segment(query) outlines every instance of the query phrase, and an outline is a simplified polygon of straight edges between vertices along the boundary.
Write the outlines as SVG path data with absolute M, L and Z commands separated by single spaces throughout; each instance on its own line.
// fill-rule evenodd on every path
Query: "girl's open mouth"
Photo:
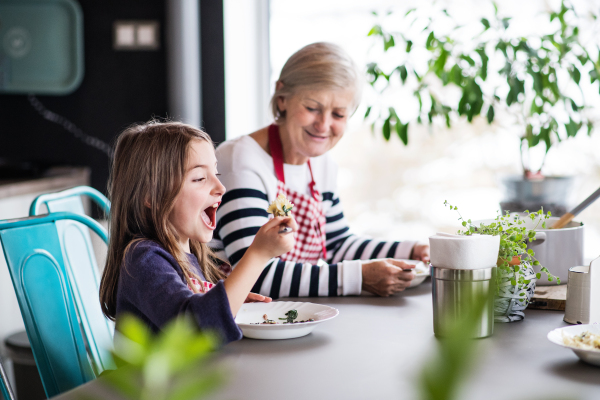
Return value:
M 214 230 L 216 227 L 216 212 L 218 205 L 219 207 L 220 202 L 217 202 L 202 211 L 201 215 L 202 219 L 205 224 L 209 229 Z

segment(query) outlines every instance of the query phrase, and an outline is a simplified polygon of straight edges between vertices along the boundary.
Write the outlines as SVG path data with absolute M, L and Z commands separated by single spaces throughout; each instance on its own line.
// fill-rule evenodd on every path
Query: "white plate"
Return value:
M 336 308 L 323 305 L 306 302 L 280 302 L 276 301 L 269 303 L 247 303 L 242 306 L 235 319 L 236 323 L 241 329 L 245 337 L 257 339 L 286 339 L 295 338 L 307 335 L 319 324 L 335 317 L 340 313 Z M 279 318 L 286 318 L 285 314 L 292 309 L 298 310 L 298 316 L 297 321 L 312 319 L 316 321 L 303 323 L 289 324 L 283 324 L 284 320 L 279 320 Z M 255 324 L 263 321 L 263 314 L 267 314 L 268 318 L 281 323 L 278 324 Z
M 553 331 L 549 332 L 547 336 L 550 341 L 560 346 L 573 350 L 576 355 L 584 362 L 598 366 L 600 366 L 600 350 L 587 350 L 570 346 L 564 345 L 562 335 L 563 331 L 567 335 L 573 336 L 581 333 L 585 331 L 589 331 L 596 334 L 600 334 L 600 325 L 596 324 L 587 324 L 583 325 L 577 325 L 554 329 Z

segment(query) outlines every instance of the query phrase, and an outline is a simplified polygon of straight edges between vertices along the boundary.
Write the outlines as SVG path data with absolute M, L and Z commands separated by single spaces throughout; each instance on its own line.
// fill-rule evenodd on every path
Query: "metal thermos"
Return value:
M 433 307 L 434 334 L 439 337 L 444 337 L 448 326 L 464 317 L 475 301 L 481 300 L 483 294 L 488 301 L 473 333 L 473 338 L 484 338 L 492 335 L 494 324 L 494 311 L 493 294 L 489 294 L 493 287 L 492 280 L 495 271 L 495 267 L 465 270 L 441 268 L 433 266 L 431 267 Z

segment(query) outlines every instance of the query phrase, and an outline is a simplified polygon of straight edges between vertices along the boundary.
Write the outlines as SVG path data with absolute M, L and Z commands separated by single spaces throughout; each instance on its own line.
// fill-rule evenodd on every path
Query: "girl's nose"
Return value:
M 213 195 L 217 196 L 221 196 L 226 192 L 226 188 L 224 186 L 217 177 L 215 187 L 213 191 Z

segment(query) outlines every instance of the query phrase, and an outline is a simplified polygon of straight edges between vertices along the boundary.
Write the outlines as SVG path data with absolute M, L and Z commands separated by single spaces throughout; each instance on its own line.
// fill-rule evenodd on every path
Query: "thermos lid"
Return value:
M 453 281 L 480 281 L 491 280 L 495 266 L 479 269 L 451 269 L 432 266 L 431 269 L 431 275 L 433 279 Z

